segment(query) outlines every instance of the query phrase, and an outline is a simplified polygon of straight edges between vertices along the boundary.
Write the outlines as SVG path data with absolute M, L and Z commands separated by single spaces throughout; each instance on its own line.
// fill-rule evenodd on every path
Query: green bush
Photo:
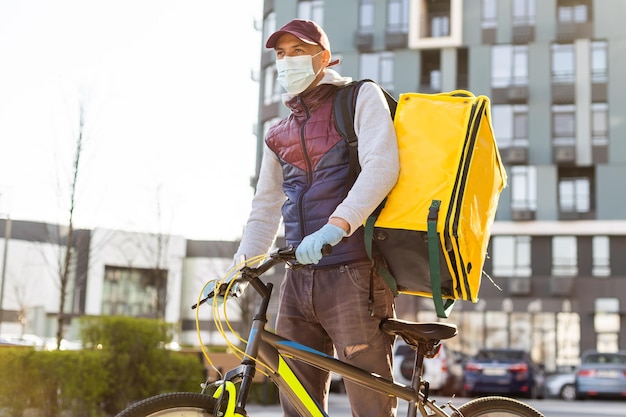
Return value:
M 0 367 L 2 374 L 0 381 L 0 410 L 10 417 L 21 417 L 26 409 L 39 409 L 46 417 L 67 416 L 87 416 L 101 417 L 114 415 L 131 403 L 163 392 L 186 391 L 199 392 L 205 370 L 197 356 L 181 354 L 163 348 L 164 344 L 171 340 L 171 326 L 161 321 L 118 317 L 85 318 L 81 326 L 83 343 L 86 348 L 80 351 L 38 351 L 28 348 L 0 348 Z
M 185 356 L 167 350 L 163 347 L 172 340 L 173 326 L 160 320 L 140 319 L 114 316 L 116 317 L 88 317 L 81 319 L 81 338 L 84 346 L 102 352 L 105 358 L 104 365 L 108 378 L 109 390 L 103 401 L 102 406 L 107 413 L 114 414 L 125 408 L 128 404 L 163 392 L 180 391 L 199 391 L 199 385 L 203 380 L 204 369 L 202 363 L 196 358 Z
M 38 409 L 43 411 L 46 416 L 57 416 L 60 409 L 75 415 L 103 416 L 100 405 L 108 389 L 106 382 L 107 377 L 102 364 L 102 355 L 96 352 L 82 351 L 39 351 L 21 348 L 5 348 L 0 350 L 0 367 L 4 375 L 0 382 L 0 407 L 4 408 L 11 416 L 22 416 L 25 409 Z

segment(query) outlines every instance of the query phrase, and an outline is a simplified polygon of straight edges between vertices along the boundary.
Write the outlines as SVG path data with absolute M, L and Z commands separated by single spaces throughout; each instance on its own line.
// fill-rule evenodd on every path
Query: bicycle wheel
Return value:
M 530 406 L 522 402 L 512 398 L 496 396 L 489 396 L 472 400 L 458 408 L 461 414 L 455 412 L 452 416 L 457 417 L 461 416 L 466 417 L 544 417 L 541 413 Z
M 115 416 L 118 417 L 204 417 L 213 416 L 213 412 L 216 404 L 216 399 L 209 396 L 197 393 L 185 392 L 167 393 L 148 398 L 132 405 Z

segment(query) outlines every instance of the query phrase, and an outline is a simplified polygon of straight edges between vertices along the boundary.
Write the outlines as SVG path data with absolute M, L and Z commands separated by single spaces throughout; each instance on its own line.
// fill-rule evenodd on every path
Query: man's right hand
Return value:
M 334 246 L 339 243 L 346 234 L 346 233 L 342 228 L 332 224 L 327 224 L 317 231 L 305 237 L 296 249 L 296 258 L 299 263 L 304 264 L 317 264 L 323 256 L 322 251 L 323 246 L 327 244 Z

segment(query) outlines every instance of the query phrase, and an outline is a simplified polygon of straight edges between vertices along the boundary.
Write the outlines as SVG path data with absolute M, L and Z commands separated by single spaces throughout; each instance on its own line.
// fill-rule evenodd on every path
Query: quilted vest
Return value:
M 282 208 L 283 219 L 287 244 L 297 246 L 304 237 L 318 230 L 328 222 L 328 218 L 346 196 L 348 191 L 348 180 L 349 156 L 347 143 L 335 129 L 333 114 L 333 99 L 336 92 L 336 86 L 323 84 L 308 92 L 295 97 L 286 103 L 291 110 L 291 115 L 269 129 L 265 140 L 267 145 L 278 157 L 282 166 L 283 176 L 283 189 L 287 198 Z M 363 227 L 359 227 L 349 238 L 345 238 L 333 248 L 332 254 L 325 256 L 316 267 L 335 266 L 367 258 L 364 245 Z

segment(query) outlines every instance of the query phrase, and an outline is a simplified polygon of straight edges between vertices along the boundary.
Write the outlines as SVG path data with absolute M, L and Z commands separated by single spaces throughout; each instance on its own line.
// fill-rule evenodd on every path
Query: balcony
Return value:
M 528 99 L 528 85 L 516 85 L 508 88 L 507 95 L 508 101 L 515 104 L 526 103 Z
M 575 101 L 575 92 L 576 92 L 574 83 L 552 83 L 552 104 L 573 104 Z
M 513 27 L 512 34 L 512 44 L 527 44 L 533 42 L 535 37 L 535 27 L 531 25 L 519 25 Z
M 511 217 L 513 221 L 531 221 L 535 220 L 535 211 L 527 208 L 525 209 L 512 209 L 511 212 Z
M 496 28 L 494 27 L 490 27 L 488 28 L 482 28 L 482 39 L 481 39 L 483 44 L 491 45 L 496 43 Z
M 551 295 L 565 296 L 570 295 L 574 283 L 575 277 L 554 277 L 554 276 L 550 278 L 549 285 L 549 290 Z
M 408 33 L 404 32 L 385 32 L 385 42 L 386 48 L 391 50 L 396 49 L 403 49 L 407 48 L 408 44 Z
M 608 84 L 605 82 L 593 82 L 591 86 L 592 92 L 592 102 L 597 103 L 608 102 Z
M 510 85 L 505 87 L 493 87 L 491 90 L 491 102 L 494 104 L 523 104 L 527 103 L 528 99 L 528 85 Z
M 587 39 L 593 38 L 593 22 L 560 22 L 557 23 L 556 36 L 558 42 L 571 42 L 575 40 L 580 38 Z
M 354 41 L 357 49 L 362 52 L 368 52 L 373 50 L 373 37 L 374 39 L 373 33 L 369 32 L 361 32 L 359 31 L 355 33 L 355 37 Z
M 510 165 L 523 165 L 528 163 L 528 149 L 525 147 L 515 146 L 501 149 L 501 151 L 504 163 Z
M 553 146 L 553 162 L 560 165 L 565 164 L 565 165 L 570 164 L 574 164 L 576 160 L 576 149 L 574 145 L 566 146 Z
M 526 295 L 530 294 L 531 290 L 531 279 L 528 277 L 512 277 L 507 280 L 508 284 L 508 293 L 511 295 Z

